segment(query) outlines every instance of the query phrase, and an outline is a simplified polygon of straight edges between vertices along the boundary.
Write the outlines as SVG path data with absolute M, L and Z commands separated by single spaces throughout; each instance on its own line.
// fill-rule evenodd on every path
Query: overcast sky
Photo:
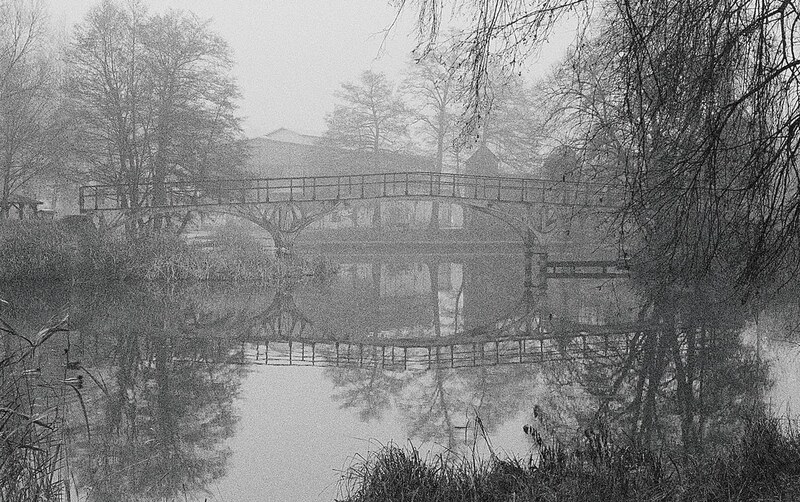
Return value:
M 145 0 L 152 11 L 163 11 L 170 8 L 191 11 L 203 19 L 210 19 L 213 30 L 228 41 L 236 61 L 235 75 L 242 93 L 240 112 L 244 117 L 244 132 L 249 137 L 262 135 L 282 126 L 305 133 L 320 134 L 325 130 L 324 116 L 333 109 L 336 100 L 333 95 L 343 81 L 355 81 L 363 70 L 385 71 L 393 79 L 398 79 L 415 45 L 412 17 L 405 15 L 385 39 L 383 31 L 394 19 L 396 12 L 385 0 Z M 72 34 L 72 24 L 81 21 L 91 7 L 100 0 L 49 0 L 50 16 L 54 26 Z M 544 51 L 541 64 L 535 66 L 542 70 L 555 60 L 557 51 L 563 50 L 563 44 Z

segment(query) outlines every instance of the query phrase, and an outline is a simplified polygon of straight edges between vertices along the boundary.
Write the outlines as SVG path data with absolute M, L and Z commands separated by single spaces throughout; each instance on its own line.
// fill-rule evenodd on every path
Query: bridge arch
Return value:
M 145 196 L 135 211 L 125 208 L 123 194 L 131 192 L 129 185 L 97 185 L 80 187 L 79 204 L 82 213 L 99 214 L 117 212 L 124 216 L 181 212 L 193 210 L 230 214 L 253 221 L 271 234 L 279 251 L 289 248 L 298 233 L 326 215 L 358 201 L 391 199 L 402 200 L 438 200 L 461 205 L 498 218 L 517 232 L 529 248 L 535 245 L 542 235 L 552 231 L 560 209 L 579 207 L 598 209 L 615 209 L 614 197 L 607 186 L 587 183 L 492 176 L 482 176 L 447 173 L 424 173 L 417 172 L 269 179 L 207 180 L 188 182 L 171 182 L 158 187 L 164 195 L 157 205 L 151 194 L 155 192 L 153 184 L 143 184 L 136 188 Z

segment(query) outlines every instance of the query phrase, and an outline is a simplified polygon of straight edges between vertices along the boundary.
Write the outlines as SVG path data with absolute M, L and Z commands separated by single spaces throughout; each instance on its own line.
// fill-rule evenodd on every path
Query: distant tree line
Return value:
M 405 77 L 398 83 L 391 82 L 384 72 L 364 71 L 357 82 L 344 82 L 336 96 L 339 101 L 326 117 L 327 130 L 324 137 L 329 146 L 377 154 L 382 151 L 400 153 L 430 155 L 432 159 L 431 171 L 453 172 L 462 169 L 462 156 L 477 145 L 486 144 L 496 154 L 506 169 L 515 173 L 539 174 L 544 146 L 543 88 L 525 83 L 520 76 L 510 81 L 499 82 L 495 93 L 493 112 L 470 137 L 462 136 L 461 122 L 467 105 L 461 78 L 452 67 L 453 58 L 444 49 L 425 53 L 410 61 Z

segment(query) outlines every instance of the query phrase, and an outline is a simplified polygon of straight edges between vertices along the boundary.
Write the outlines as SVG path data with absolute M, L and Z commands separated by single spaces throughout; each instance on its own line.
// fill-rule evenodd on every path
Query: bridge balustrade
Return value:
M 146 183 L 137 185 L 118 184 L 81 186 L 79 193 L 79 205 L 81 213 L 97 211 L 137 208 L 185 208 L 290 202 L 321 201 L 340 201 L 385 198 L 443 198 L 533 204 L 604 207 L 617 207 L 619 190 L 601 184 L 507 177 L 482 176 L 448 173 L 405 172 L 401 173 L 225 180 L 172 181 L 161 184 Z M 131 194 L 136 194 L 137 204 L 130 204 Z

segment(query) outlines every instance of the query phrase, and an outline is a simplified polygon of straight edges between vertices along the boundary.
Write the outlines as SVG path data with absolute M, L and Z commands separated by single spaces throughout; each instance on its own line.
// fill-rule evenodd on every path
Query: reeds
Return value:
M 149 234 L 133 239 L 120 235 L 91 232 L 74 232 L 58 221 L 9 220 L 0 222 L 0 281 L 68 281 L 103 280 L 126 281 L 191 281 L 212 280 L 269 281 L 275 274 L 273 253 L 256 240 L 246 235 L 227 234 L 218 239 L 215 246 L 209 249 L 191 246 L 181 237 L 167 232 Z
M 65 319 L 45 328 L 32 338 L 23 337 L 0 318 L 0 336 L 7 339 L 3 345 L 6 349 L 0 356 L 0 500 L 12 502 L 28 502 L 60 500 L 69 491 L 62 468 L 65 456 L 62 428 L 64 418 L 62 386 L 49 385 L 40 378 L 41 369 L 33 365 L 37 349 L 55 334 L 65 329 Z M 13 351 L 7 348 L 15 346 L 21 347 Z
M 588 432 L 583 446 L 572 452 L 557 444 L 547 445 L 541 443 L 538 460 L 502 459 L 494 456 L 481 460 L 474 455 L 455 457 L 451 453 L 431 455 L 424 459 L 413 446 L 401 448 L 391 444 L 356 462 L 344 473 L 340 486 L 341 499 L 354 502 L 385 501 L 567 501 L 586 502 L 639 501 L 651 502 L 664 501 L 800 500 L 800 441 L 793 428 L 782 426 L 780 420 L 761 415 L 748 420 L 742 437 L 722 453 L 693 457 L 681 462 L 635 446 L 612 446 L 606 435 Z
M 36 220 L 0 220 L 0 280 L 69 280 L 71 273 L 73 261 L 76 255 L 75 239 L 56 222 Z

